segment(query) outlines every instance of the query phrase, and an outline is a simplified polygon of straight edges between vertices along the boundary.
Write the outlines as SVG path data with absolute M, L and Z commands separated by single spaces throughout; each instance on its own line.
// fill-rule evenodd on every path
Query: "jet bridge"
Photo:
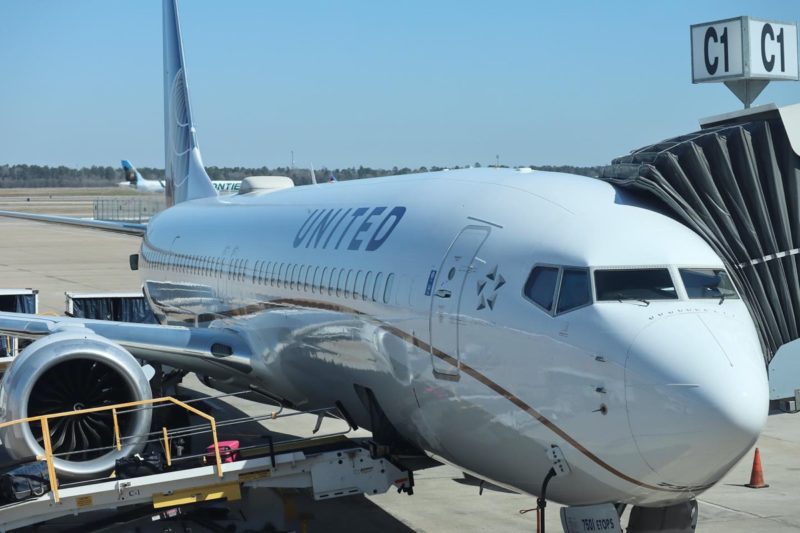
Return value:
M 656 208 L 691 228 L 707 241 L 722 259 L 750 310 L 758 329 L 764 350 L 766 362 L 770 364 L 771 397 L 775 399 L 794 395 L 791 385 L 783 386 L 784 393 L 774 389 L 775 378 L 788 379 L 800 389 L 800 353 L 774 358 L 792 350 L 786 345 L 800 337 L 800 105 L 781 107 L 766 105 L 701 121 L 701 130 L 636 150 L 629 155 L 618 158 L 602 171 L 600 178 L 634 194 L 653 201 Z

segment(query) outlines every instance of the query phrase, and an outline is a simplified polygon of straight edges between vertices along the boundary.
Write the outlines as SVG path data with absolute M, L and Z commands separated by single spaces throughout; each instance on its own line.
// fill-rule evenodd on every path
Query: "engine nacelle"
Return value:
M 0 421 L 4 422 L 28 417 L 150 399 L 151 391 L 149 382 L 137 360 L 124 348 L 84 328 L 70 328 L 40 339 L 28 346 L 14 361 L 0 383 Z M 112 411 L 107 411 L 49 419 L 55 469 L 59 475 L 73 479 L 84 479 L 106 475 L 114 468 L 116 460 L 142 451 L 151 423 L 151 409 L 143 408 L 118 415 L 122 448 L 118 451 L 115 446 Z M 17 459 L 44 454 L 41 425 L 37 422 L 19 424 L 0 430 L 0 440 L 11 457 Z

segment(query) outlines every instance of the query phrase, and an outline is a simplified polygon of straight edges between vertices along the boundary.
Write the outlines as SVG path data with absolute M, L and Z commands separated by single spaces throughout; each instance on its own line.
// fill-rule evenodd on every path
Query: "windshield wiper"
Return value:
M 720 299 L 718 303 L 718 305 L 722 305 L 725 300 L 726 296 L 725 296 L 724 292 L 720 291 Z

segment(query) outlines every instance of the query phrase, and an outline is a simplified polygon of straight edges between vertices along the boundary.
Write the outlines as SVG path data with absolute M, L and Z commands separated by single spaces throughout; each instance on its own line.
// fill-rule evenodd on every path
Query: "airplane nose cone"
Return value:
M 656 319 L 638 334 L 630 348 L 626 365 L 626 398 L 631 431 L 642 458 L 656 474 L 657 482 L 682 487 L 702 488 L 719 480 L 753 445 L 764 426 L 768 411 L 768 385 L 764 361 L 756 333 L 748 316 L 745 321 L 720 313 L 678 315 Z

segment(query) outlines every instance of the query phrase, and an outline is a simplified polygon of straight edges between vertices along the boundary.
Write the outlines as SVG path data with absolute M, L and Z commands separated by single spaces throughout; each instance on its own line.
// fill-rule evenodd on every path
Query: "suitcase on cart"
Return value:
M 226 441 L 219 441 L 219 446 L 221 461 L 223 463 L 229 463 L 239 460 L 239 455 L 238 450 L 240 446 L 240 442 L 237 440 L 230 440 Z M 212 444 L 207 447 L 206 458 L 208 462 L 214 462 L 215 460 L 214 445 Z
M 4 502 L 11 503 L 23 501 L 32 498 L 41 496 L 50 490 L 49 476 L 46 462 L 40 461 L 34 463 L 30 463 L 20 466 L 0 475 L 0 497 Z
M 165 468 L 165 460 L 163 455 L 159 452 L 150 452 L 142 455 L 138 454 L 125 458 L 117 460 L 115 467 L 116 477 L 119 479 L 125 479 L 161 473 Z

